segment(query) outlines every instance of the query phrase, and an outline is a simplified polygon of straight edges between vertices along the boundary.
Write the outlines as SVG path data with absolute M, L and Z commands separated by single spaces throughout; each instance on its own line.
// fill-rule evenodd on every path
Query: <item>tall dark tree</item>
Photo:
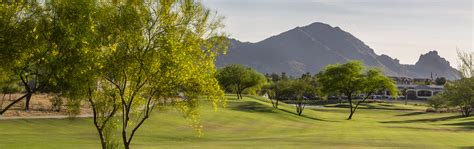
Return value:
M 438 85 L 445 85 L 447 81 L 445 77 L 439 77 L 435 79 L 435 84 Z
M 289 78 L 286 73 L 287 72 L 282 72 L 280 78 L 282 80 L 288 80 Z
M 271 76 L 271 81 L 275 82 L 280 80 L 280 76 L 278 74 L 274 73 L 273 73 L 269 76 Z

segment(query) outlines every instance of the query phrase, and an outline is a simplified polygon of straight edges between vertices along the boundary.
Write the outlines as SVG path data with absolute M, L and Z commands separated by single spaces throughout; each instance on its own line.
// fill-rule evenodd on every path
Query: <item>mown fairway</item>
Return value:
M 304 116 L 300 117 L 294 114 L 294 107 L 289 105 L 281 105 L 281 110 L 274 110 L 268 102 L 262 99 L 246 97 L 242 100 L 235 100 L 235 96 L 228 96 L 229 100 L 227 108 L 219 108 L 217 112 L 213 111 L 210 104 L 205 100 L 201 105 L 201 119 L 203 123 L 204 136 L 198 137 L 196 131 L 190 127 L 191 123 L 183 118 L 179 113 L 172 110 L 165 113 L 155 113 L 150 120 L 145 123 L 132 143 L 132 148 L 298 148 L 378 148 L 382 147 L 407 148 L 474 148 L 474 117 L 466 118 L 458 117 L 458 114 L 431 114 L 423 113 L 424 107 L 406 106 L 397 104 L 373 103 L 363 107 L 357 112 L 351 121 L 346 120 L 349 111 L 345 108 L 328 107 L 315 109 L 307 109 L 303 112 Z M 0 120 L 0 148 L 99 148 L 100 146 L 95 130 L 90 119 L 62 120 L 50 119 L 42 120 Z

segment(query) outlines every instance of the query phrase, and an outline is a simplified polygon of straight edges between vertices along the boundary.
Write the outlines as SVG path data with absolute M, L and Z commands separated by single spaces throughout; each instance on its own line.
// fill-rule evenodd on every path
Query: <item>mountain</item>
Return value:
M 295 28 L 277 35 L 256 43 L 242 42 L 235 39 L 230 39 L 230 45 L 226 55 L 222 55 L 217 58 L 216 65 L 220 67 L 230 64 L 241 64 L 252 67 L 263 73 L 276 73 L 285 72 L 290 75 L 297 76 L 307 72 L 315 73 L 321 71 L 327 64 L 344 63 L 350 60 L 361 60 L 366 65 L 370 67 L 380 67 L 388 76 L 400 76 L 416 78 L 429 78 L 433 72 L 433 77 L 445 77 L 449 79 L 455 79 L 457 75 L 457 71 L 451 67 L 448 61 L 438 55 L 437 51 L 432 51 L 424 55 L 421 55 L 419 61 L 414 65 L 406 65 L 400 64 L 398 60 L 394 59 L 387 55 L 377 55 L 374 50 L 352 35 L 338 27 L 333 27 L 327 24 L 321 23 L 314 23 L 307 26 Z

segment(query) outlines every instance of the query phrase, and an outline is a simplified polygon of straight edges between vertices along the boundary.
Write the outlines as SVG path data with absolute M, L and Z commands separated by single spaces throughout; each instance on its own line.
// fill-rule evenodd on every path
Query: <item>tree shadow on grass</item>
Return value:
M 444 121 L 454 119 L 463 118 L 462 116 L 456 115 L 454 116 L 442 117 L 438 118 L 434 118 L 420 119 L 411 120 L 395 121 L 383 121 L 380 123 L 418 123 L 429 122 L 433 122 Z
M 261 104 L 257 102 L 251 101 L 247 101 L 245 102 L 240 102 L 229 104 L 229 108 L 233 110 L 247 112 L 255 113 L 256 112 L 271 113 L 275 113 L 275 111 L 271 107 Z
M 238 97 L 233 96 L 231 97 L 226 97 L 228 101 L 229 100 L 238 100 L 236 101 L 240 100 L 236 98 Z
M 320 119 L 312 117 L 302 114 L 303 115 L 299 115 L 295 112 L 289 111 L 285 109 L 278 109 L 283 112 L 284 112 L 298 116 L 309 119 L 314 120 L 320 121 L 331 122 L 335 122 L 337 121 L 332 121 L 328 120 Z
M 426 112 L 412 112 L 410 113 L 409 113 L 397 115 L 395 116 L 412 116 L 426 114 Z
M 465 147 L 460 147 L 460 149 L 474 149 L 474 146 L 463 146 Z
M 360 109 L 371 109 L 384 110 L 388 110 L 405 111 L 410 111 L 414 109 L 400 108 L 392 108 L 396 106 L 392 106 L 394 105 L 389 106 L 387 105 L 375 106 L 371 104 L 362 104 L 357 108 Z M 347 104 L 337 104 L 339 105 L 335 105 L 325 106 L 326 107 L 343 108 L 349 108 L 351 107 Z M 363 107 L 360 107 L 361 106 Z
M 382 103 L 377 104 L 380 106 L 387 107 L 396 107 L 396 106 L 392 104 Z
M 469 121 L 471 122 L 463 122 L 457 123 L 445 124 L 443 125 L 456 126 L 460 126 L 466 129 L 473 130 L 474 130 L 474 121 Z

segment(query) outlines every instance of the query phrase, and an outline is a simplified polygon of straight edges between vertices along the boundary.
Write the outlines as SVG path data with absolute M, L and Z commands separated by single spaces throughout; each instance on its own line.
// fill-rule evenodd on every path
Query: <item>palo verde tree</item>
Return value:
M 301 116 L 302 113 L 307 103 L 308 97 L 309 99 L 308 95 L 314 94 L 316 92 L 316 88 L 312 86 L 310 86 L 312 85 L 303 78 L 301 79 L 295 80 L 291 80 L 290 83 L 289 87 L 287 89 L 287 94 L 291 95 L 293 100 L 295 101 L 295 106 L 297 114 Z
M 167 105 L 176 107 L 195 123 L 195 128 L 199 130 L 197 107 L 197 95 L 204 95 L 210 98 L 216 106 L 223 101 L 223 94 L 215 77 L 215 71 L 214 60 L 218 53 L 225 49 L 227 42 L 225 37 L 220 30 L 222 26 L 220 17 L 216 17 L 200 3 L 193 0 L 166 0 L 142 2 L 138 1 L 91 1 L 78 1 L 75 6 L 67 1 L 53 1 L 53 6 L 66 7 L 65 12 L 72 9 L 83 12 L 82 17 L 72 17 L 73 20 L 87 18 L 86 24 L 80 24 L 84 21 L 70 21 L 77 23 L 78 30 L 83 30 L 92 41 L 84 39 L 76 46 L 83 47 L 71 49 L 76 52 L 66 52 L 65 68 L 80 68 L 80 71 L 65 72 L 61 77 L 70 78 L 63 82 L 64 89 L 71 97 L 87 99 L 93 110 L 95 124 L 103 148 L 113 147 L 114 136 L 119 136 L 124 148 L 130 148 L 133 138 L 139 129 L 151 115 L 154 109 Z M 72 63 L 71 58 L 79 58 L 79 63 Z M 117 128 L 121 134 L 114 134 Z M 79 53 L 77 57 L 73 57 L 74 53 Z
M 21 86 L 25 94 L 10 103 L 0 111 L 1 115 L 18 102 L 25 100 L 25 110 L 29 111 L 29 105 L 31 97 L 35 92 L 45 89 L 45 86 L 51 82 L 52 71 L 48 67 L 51 61 L 52 54 L 47 41 L 50 39 L 50 32 L 46 23 L 43 22 L 49 21 L 45 14 L 44 7 L 35 1 L 13 1 L 9 2 L 4 2 L 0 3 L 0 50 L 0 66 L 5 73 L 8 74 L 11 81 L 21 82 Z
M 321 72 L 317 75 L 317 81 L 321 91 L 326 94 L 335 92 L 347 96 L 349 104 L 350 110 L 350 114 L 348 118 L 350 120 L 356 111 L 360 104 L 366 101 L 370 96 L 378 91 L 383 90 L 387 90 L 391 92 L 395 97 L 398 92 L 393 80 L 383 75 L 379 70 L 375 69 L 371 69 L 367 71 L 364 71 L 364 67 L 362 63 L 357 61 L 351 61 L 345 64 L 329 65 Z M 356 96 L 360 94 L 364 94 L 363 99 L 356 102 L 352 99 Z
M 28 109 L 29 101 L 32 94 L 38 91 L 46 91 L 50 93 L 56 93 L 61 96 L 65 96 L 77 103 L 82 97 L 86 95 L 87 87 L 96 87 L 100 74 L 98 72 L 100 64 L 103 64 L 103 57 L 108 49 L 103 47 L 108 43 L 98 37 L 105 34 L 98 34 L 95 29 L 99 20 L 99 3 L 94 0 L 68 1 L 64 0 L 57 0 L 51 1 L 47 0 L 42 2 L 30 1 L 12 1 L 1 4 L 0 31 L 0 49 L 0 67 L 12 76 L 10 78 L 19 80 L 24 88 L 25 95 L 12 102 L 0 112 L 2 113 L 14 104 L 26 98 L 26 109 Z M 105 113 L 113 113 L 106 110 Z M 76 108 L 79 104 L 74 104 Z M 93 117 L 96 118 L 96 112 Z
M 266 83 L 266 79 L 264 75 L 251 68 L 247 68 L 241 65 L 233 64 L 235 65 L 230 65 L 225 67 L 218 70 L 217 74 L 217 78 L 220 84 L 224 89 L 233 90 L 237 95 L 237 99 L 242 99 L 242 92 L 249 88 L 259 86 Z
M 288 89 L 290 87 L 290 83 L 292 83 L 288 80 L 281 80 L 277 81 L 273 81 L 267 84 L 263 87 L 263 92 L 267 94 L 270 101 L 271 101 L 273 108 L 278 109 L 279 103 L 282 98 L 284 98 L 285 95 L 287 95 Z

